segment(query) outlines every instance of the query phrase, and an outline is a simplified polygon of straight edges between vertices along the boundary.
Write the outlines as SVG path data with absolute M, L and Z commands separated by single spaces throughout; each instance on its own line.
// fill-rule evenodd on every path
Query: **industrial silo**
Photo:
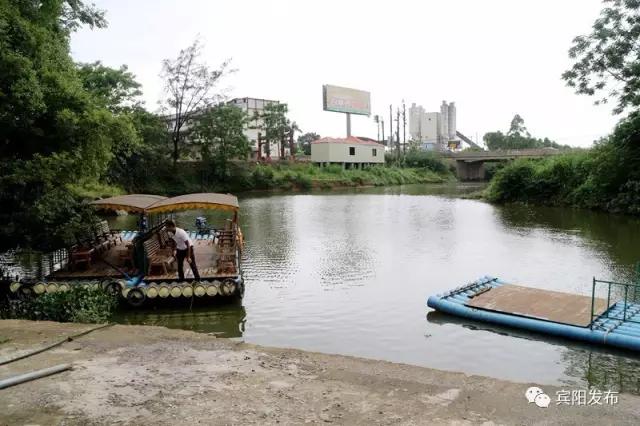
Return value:
M 448 106 L 448 136 L 449 140 L 455 140 L 457 135 L 456 134 L 456 110 L 455 103 L 451 102 Z
M 449 108 L 446 101 L 443 100 L 441 107 L 441 120 L 442 120 L 440 128 L 441 132 L 439 136 L 440 136 L 441 141 L 439 142 L 442 146 L 446 146 L 448 139 L 449 129 L 448 131 L 449 121 Z

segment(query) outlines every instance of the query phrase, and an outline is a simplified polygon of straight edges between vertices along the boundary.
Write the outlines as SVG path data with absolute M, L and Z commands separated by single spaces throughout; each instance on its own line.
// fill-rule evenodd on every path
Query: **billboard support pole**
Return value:
M 347 137 L 351 137 L 351 115 L 350 113 L 346 113 L 346 119 L 347 133 Z

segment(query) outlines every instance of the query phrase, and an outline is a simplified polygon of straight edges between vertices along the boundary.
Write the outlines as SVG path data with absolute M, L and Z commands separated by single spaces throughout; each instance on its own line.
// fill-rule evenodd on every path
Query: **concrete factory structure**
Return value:
M 443 101 L 439 112 L 426 112 L 424 108 L 413 103 L 409 110 L 409 130 L 411 139 L 418 142 L 423 149 L 428 150 L 434 150 L 443 151 L 461 145 L 456 130 L 456 107 L 454 102 L 448 103 Z

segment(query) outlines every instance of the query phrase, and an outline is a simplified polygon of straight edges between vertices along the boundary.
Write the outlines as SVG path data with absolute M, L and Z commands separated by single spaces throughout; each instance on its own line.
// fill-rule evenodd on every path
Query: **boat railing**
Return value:
M 593 328 L 595 320 L 599 318 L 612 320 L 621 322 L 627 322 L 640 323 L 636 316 L 640 311 L 640 306 L 632 302 L 637 302 L 640 291 L 640 282 L 630 283 L 626 283 L 604 280 L 598 280 L 594 276 L 592 286 L 591 311 L 591 316 L 590 327 Z M 596 313 L 596 287 L 599 285 L 607 285 L 607 298 L 605 311 L 602 313 Z M 621 299 L 612 304 L 612 289 L 621 288 L 623 295 Z M 611 309 L 622 302 L 622 307 L 621 312 L 617 309 Z

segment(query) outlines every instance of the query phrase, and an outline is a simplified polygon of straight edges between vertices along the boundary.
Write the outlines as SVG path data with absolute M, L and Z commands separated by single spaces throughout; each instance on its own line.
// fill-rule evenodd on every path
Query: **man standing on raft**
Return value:
M 183 265 L 185 258 L 190 265 L 194 278 L 199 281 L 200 279 L 195 259 L 194 247 L 187 233 L 184 229 L 177 227 L 173 220 L 167 220 L 164 224 L 169 235 L 175 242 L 176 246 L 176 250 L 175 254 L 177 262 L 179 279 L 184 281 L 184 274 Z

